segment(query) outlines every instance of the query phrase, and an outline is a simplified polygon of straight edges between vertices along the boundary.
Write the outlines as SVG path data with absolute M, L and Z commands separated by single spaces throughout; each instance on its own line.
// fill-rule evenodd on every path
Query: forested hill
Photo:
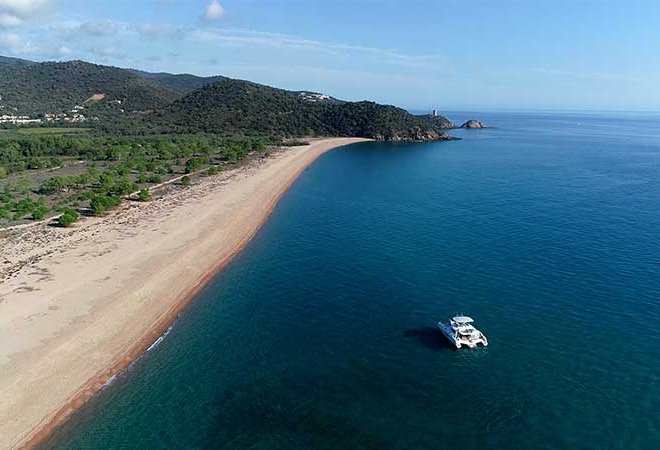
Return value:
M 222 76 L 202 77 L 189 74 L 152 73 L 136 70 L 131 71 L 143 78 L 154 81 L 163 86 L 182 95 L 192 92 L 209 84 L 227 78 Z
M 368 102 L 341 102 L 331 98 L 319 98 L 319 94 L 288 91 L 241 80 L 223 79 L 195 91 L 176 101 L 154 115 L 154 122 L 162 125 L 171 124 L 181 131 L 190 130 L 208 132 L 236 131 L 247 134 L 310 135 L 356 136 L 390 140 L 416 140 L 441 139 L 446 137 L 442 130 L 453 126 L 449 121 L 441 117 L 434 118 L 415 116 L 400 108 Z
M 21 67 L 30 65 L 35 64 L 34 62 L 27 60 L 17 58 L 2 56 L 0 54 L 0 67 L 4 66 L 15 67 Z
M 102 95 L 105 101 L 122 101 L 121 109 L 128 111 L 136 111 L 151 110 L 163 107 L 177 98 L 178 94 L 156 82 L 140 76 L 128 70 L 76 61 L 62 63 L 43 63 L 21 66 L 0 66 L 0 94 L 3 106 L 7 109 L 14 110 L 21 114 L 36 115 L 51 112 L 63 112 L 81 104 L 95 95 Z
M 287 91 L 247 81 L 230 79 L 220 76 L 207 78 L 184 74 L 152 73 L 93 64 L 80 61 L 35 63 L 3 57 L 0 61 L 0 112 L 37 118 L 47 114 L 50 121 L 54 114 L 70 113 L 66 120 L 77 117 L 87 126 L 98 127 L 103 131 L 116 134 L 191 133 L 198 132 L 228 134 L 284 136 L 356 136 L 387 140 L 425 140 L 450 138 L 442 131 L 454 126 L 444 117 L 415 116 L 400 108 L 368 102 L 345 102 L 322 94 L 305 91 Z

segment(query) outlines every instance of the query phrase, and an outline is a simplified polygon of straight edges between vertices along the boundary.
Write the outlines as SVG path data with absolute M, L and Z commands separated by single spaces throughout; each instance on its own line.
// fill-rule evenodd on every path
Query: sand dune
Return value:
M 111 377 L 142 353 L 169 325 L 199 287 L 233 257 L 255 233 L 267 217 L 281 195 L 307 166 L 323 153 L 333 148 L 364 140 L 339 138 L 318 140 L 309 146 L 286 149 L 271 158 L 201 181 L 193 186 L 149 203 L 133 203 L 105 218 L 88 218 L 70 230 L 41 225 L 12 232 L 0 239 L 0 448 L 11 448 L 34 443 L 48 435 L 49 431 L 92 395 Z

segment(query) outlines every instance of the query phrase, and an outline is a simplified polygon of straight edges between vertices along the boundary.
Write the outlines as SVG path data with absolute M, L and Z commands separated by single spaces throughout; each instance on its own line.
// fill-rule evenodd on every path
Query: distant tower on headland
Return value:
M 436 117 L 438 116 L 437 112 L 438 111 L 434 109 L 432 112 L 432 117 Z

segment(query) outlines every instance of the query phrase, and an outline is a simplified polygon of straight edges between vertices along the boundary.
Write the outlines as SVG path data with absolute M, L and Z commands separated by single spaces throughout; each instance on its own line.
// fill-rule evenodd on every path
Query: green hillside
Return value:
M 205 77 L 201 77 L 189 74 L 152 73 L 136 70 L 131 71 L 143 78 L 154 81 L 167 88 L 180 94 L 187 94 L 212 83 L 221 80 L 226 78 L 221 76 Z
M 211 132 L 233 132 L 293 136 L 325 135 L 336 136 L 357 136 L 391 140 L 422 140 L 447 138 L 442 130 L 452 125 L 446 119 L 415 116 L 400 108 L 368 102 L 311 101 L 302 97 L 299 92 L 288 91 L 241 80 L 224 79 L 192 92 L 155 114 L 152 120 L 162 126 L 170 124 L 180 131 Z
M 128 70 L 76 61 L 63 63 L 42 63 L 23 66 L 0 66 L 0 94 L 4 108 L 11 109 L 15 108 L 21 114 L 37 115 L 46 113 L 67 111 L 76 105 L 80 105 L 95 94 L 104 94 L 106 102 L 119 99 L 122 103 L 121 109 L 128 111 L 141 111 L 162 108 L 178 97 L 178 94 L 154 81 L 143 78 Z
M 0 67 L 4 66 L 13 67 L 22 67 L 31 65 L 36 63 L 31 61 L 17 58 L 2 56 L 0 54 Z
M 346 102 L 313 92 L 283 90 L 251 82 L 220 77 L 199 77 L 187 74 L 152 73 L 86 63 L 81 61 L 34 63 L 15 61 L 5 57 L 0 62 L 0 105 L 5 112 L 36 117 L 49 113 L 71 112 L 76 105 L 84 105 L 83 113 L 89 119 L 84 124 L 110 134 L 125 134 L 209 133 L 230 135 L 293 136 L 356 136 L 387 140 L 416 140 L 449 139 L 444 130 L 454 126 L 443 117 L 415 116 L 400 108 L 368 102 Z

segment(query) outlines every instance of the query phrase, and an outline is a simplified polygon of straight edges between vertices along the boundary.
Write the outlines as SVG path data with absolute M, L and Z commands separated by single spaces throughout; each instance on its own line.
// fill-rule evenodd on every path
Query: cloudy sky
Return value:
M 315 0 L 0 0 L 0 54 L 41 61 L 76 59 L 153 71 L 183 72 L 205 75 L 220 74 L 292 89 L 316 90 L 349 100 L 370 99 L 417 109 L 660 109 L 660 3 L 656 0 L 496 0 L 337 0 L 331 1 Z

